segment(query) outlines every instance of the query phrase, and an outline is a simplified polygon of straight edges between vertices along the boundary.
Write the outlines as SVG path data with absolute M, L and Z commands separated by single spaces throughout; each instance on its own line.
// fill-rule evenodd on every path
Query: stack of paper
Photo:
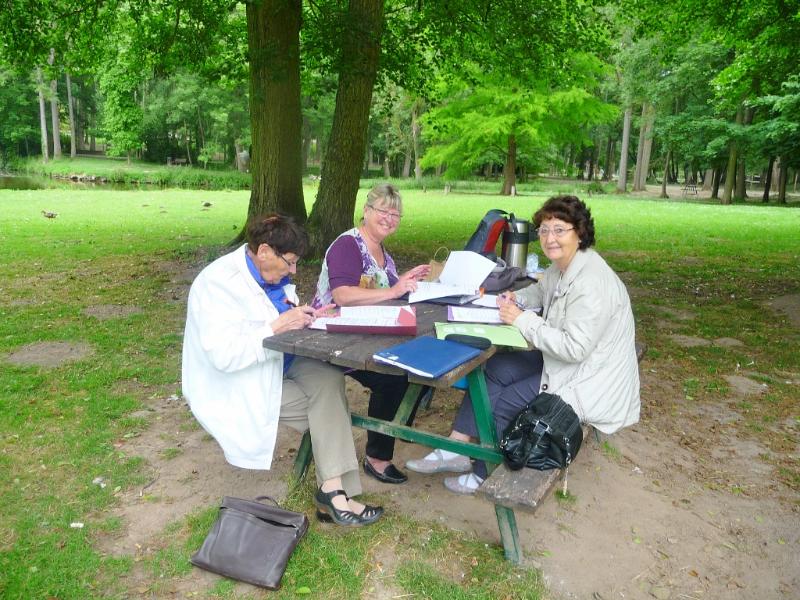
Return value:
M 337 316 L 318 318 L 314 320 L 309 328 L 325 330 L 333 332 L 358 333 L 398 335 L 416 335 L 417 325 L 415 308 L 408 306 L 360 306 L 356 307 L 341 307 Z
M 481 323 L 502 323 L 499 313 L 499 309 L 479 308 L 474 308 L 458 306 L 448 306 L 448 321 L 470 322 Z
M 416 291 L 409 295 L 409 302 L 413 303 L 448 296 L 459 296 L 476 295 L 480 293 L 480 286 L 496 265 L 494 262 L 475 252 L 467 251 L 453 251 L 449 255 L 438 282 L 418 282 Z

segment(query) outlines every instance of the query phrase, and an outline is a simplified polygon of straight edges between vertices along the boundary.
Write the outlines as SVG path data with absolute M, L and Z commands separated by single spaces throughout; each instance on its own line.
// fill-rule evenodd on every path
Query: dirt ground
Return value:
M 737 408 L 743 398 L 755 398 L 766 390 L 754 373 L 728 373 L 731 395 L 713 406 L 685 401 L 680 378 L 647 355 L 642 362 L 642 413 L 640 423 L 608 437 L 603 445 L 591 438 L 569 471 L 569 490 L 576 500 L 568 505 L 548 497 L 535 515 L 516 511 L 526 563 L 541 569 L 554 598 L 605 600 L 629 598 L 684 599 L 745 599 L 800 598 L 800 502 L 797 494 L 779 481 L 774 467 L 762 458 L 769 450 L 753 439 L 738 437 L 733 424 L 744 418 Z M 268 472 L 237 469 L 225 463 L 217 444 L 196 425 L 176 384 L 168 388 L 143 388 L 139 382 L 118 382 L 120 388 L 144 398 L 147 407 L 132 416 L 144 417 L 150 426 L 137 437 L 117 441 L 119 451 L 144 458 L 152 474 L 143 487 L 121 492 L 115 514 L 124 523 L 119 534 L 96 538 L 101 552 L 139 558 L 153 551 L 165 527 L 195 510 L 212 506 L 226 493 L 246 498 L 266 493 L 280 498 L 286 493 L 285 474 L 290 470 L 300 436 L 282 428 L 274 468 Z M 364 476 L 365 491 L 376 493 L 387 508 L 472 533 L 488 543 L 500 543 L 493 507 L 484 500 L 453 495 L 442 488 L 442 477 L 411 474 L 408 484 L 388 487 Z M 417 416 L 419 425 L 445 434 L 459 397 L 454 392 L 437 392 L 431 408 Z M 217 577 L 197 570 L 166 593 L 179 597 L 209 588 Z M 800 328 L 800 294 L 775 299 L 764 309 L 784 313 Z M 174 301 L 182 303 L 194 272 L 173 273 Z M 426 452 L 423 448 L 398 441 L 395 462 L 399 465 Z M 683 345 L 737 345 L 743 342 L 732 338 L 709 340 L 684 336 L 672 340 Z M 92 312 L 95 319 L 129 315 L 136 308 L 102 306 Z M 150 575 L 134 568 L 126 587 L 146 593 Z M 349 382 L 348 395 L 355 411 L 365 408 L 367 395 L 357 384 Z M 395 598 L 398 591 L 372 585 L 371 598 Z M 358 452 L 363 453 L 365 431 L 354 430 Z M 783 373 L 787 381 L 800 387 L 800 373 Z M 381 556 L 384 569 L 391 574 L 392 556 Z M 785 427 L 796 430 L 800 425 L 795 419 Z M 671 318 L 691 319 L 694 315 L 682 313 Z M 92 349 L 76 346 L 75 352 L 89 353 Z M 53 348 L 60 358 L 67 348 Z M 36 348 L 34 355 L 47 354 L 46 349 Z

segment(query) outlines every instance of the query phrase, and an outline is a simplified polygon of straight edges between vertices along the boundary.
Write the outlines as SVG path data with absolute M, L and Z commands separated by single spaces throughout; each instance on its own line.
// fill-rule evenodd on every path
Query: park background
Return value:
M 326 242 L 353 223 L 370 185 L 388 179 L 400 186 L 405 200 L 403 225 L 386 243 L 404 268 L 429 259 L 440 245 L 460 249 L 486 210 L 499 207 L 527 217 L 552 193 L 574 193 L 589 203 L 598 226 L 598 249 L 626 283 L 632 296 L 639 340 L 645 343 L 642 423 L 585 448 L 570 472 L 570 496 L 550 499 L 535 517 L 519 518 L 527 568 L 516 570 L 502 560 L 490 504 L 447 496 L 436 479 L 415 478 L 400 492 L 368 484 L 368 492 L 392 513 L 378 527 L 346 535 L 316 525 L 292 561 L 279 597 L 578 598 L 782 598 L 800 595 L 798 540 L 800 333 L 800 216 L 796 189 L 800 140 L 800 25 L 797 2 L 531 2 L 271 1 L 244 3 L 192 2 L 10 2 L 0 14 L 0 159 L 0 238 L 0 593 L 4 598 L 259 597 L 271 595 L 194 570 L 186 560 L 208 531 L 221 495 L 251 496 L 270 491 L 296 509 L 311 511 L 309 486 L 292 491 L 287 477 L 297 440 L 284 431 L 275 471 L 242 472 L 226 465 L 216 444 L 195 424 L 180 395 L 179 366 L 186 293 L 195 274 L 237 240 L 248 214 L 276 209 L 304 220 L 315 240 L 315 253 L 302 264 L 298 284 L 308 299 Z M 421 421 L 445 433 L 459 397 L 442 393 Z M 417 457 L 421 448 L 399 443 L 400 458 Z M 348 388 L 356 410 L 365 404 L 363 389 Z

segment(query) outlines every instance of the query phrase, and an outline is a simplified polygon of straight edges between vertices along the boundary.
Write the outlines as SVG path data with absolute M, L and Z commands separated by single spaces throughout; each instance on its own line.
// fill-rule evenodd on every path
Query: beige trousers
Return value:
M 300 432 L 310 431 L 318 486 L 324 481 L 336 477 L 341 477 L 344 489 L 348 496 L 358 496 L 362 491 L 352 433 L 350 415 L 345 392 L 344 376 L 341 370 L 327 363 L 297 355 L 284 377 L 281 404 L 280 421 Z

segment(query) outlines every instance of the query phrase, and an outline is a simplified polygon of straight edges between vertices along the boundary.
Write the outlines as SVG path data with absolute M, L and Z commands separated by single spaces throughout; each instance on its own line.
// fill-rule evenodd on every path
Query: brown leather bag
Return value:
M 292 552 L 306 532 L 309 524 L 306 515 L 280 508 L 275 500 L 268 496 L 260 496 L 253 501 L 225 496 L 221 504 L 218 517 L 200 549 L 190 559 L 191 563 L 203 569 L 235 579 L 273 590 L 279 589 L 281 580 Z M 267 499 L 275 503 L 274 507 L 257 501 Z

